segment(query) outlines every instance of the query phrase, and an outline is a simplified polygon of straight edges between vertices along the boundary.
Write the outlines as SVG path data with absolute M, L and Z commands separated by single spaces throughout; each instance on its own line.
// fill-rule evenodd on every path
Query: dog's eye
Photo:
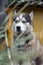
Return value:
M 26 23 L 26 21 L 21 21 L 24 23 Z
M 18 23 L 18 20 L 14 21 L 17 23 Z

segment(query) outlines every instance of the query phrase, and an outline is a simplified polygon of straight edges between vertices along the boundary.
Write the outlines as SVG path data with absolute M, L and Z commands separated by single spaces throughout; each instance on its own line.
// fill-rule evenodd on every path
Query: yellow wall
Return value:
M 39 9 L 35 11 L 34 9 L 34 18 L 33 18 L 34 30 L 35 32 L 39 32 L 37 35 L 37 36 L 40 40 L 43 45 L 43 9 Z
M 34 31 L 34 32 L 38 32 L 36 35 L 39 40 L 40 40 L 41 44 L 43 44 L 43 8 L 35 7 L 31 6 L 33 7 L 28 7 L 23 10 L 24 12 L 28 12 L 33 11 L 34 14 L 33 19 Z

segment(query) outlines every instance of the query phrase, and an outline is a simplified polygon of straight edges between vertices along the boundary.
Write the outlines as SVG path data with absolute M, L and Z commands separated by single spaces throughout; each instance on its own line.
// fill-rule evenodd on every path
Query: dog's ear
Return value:
M 29 13 L 29 15 L 32 21 L 33 19 L 33 11 Z
M 17 14 L 17 11 L 14 11 L 14 14 Z

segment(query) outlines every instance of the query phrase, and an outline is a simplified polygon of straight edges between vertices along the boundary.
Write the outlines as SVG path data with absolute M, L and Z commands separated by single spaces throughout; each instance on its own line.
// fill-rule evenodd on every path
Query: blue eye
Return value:
M 20 21 L 16 20 L 15 22 L 18 23 Z
M 26 23 L 26 21 L 21 21 L 24 23 Z

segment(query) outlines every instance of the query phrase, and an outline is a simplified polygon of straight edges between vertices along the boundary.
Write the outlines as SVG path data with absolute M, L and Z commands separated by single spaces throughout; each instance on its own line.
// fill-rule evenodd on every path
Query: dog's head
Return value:
M 24 13 L 22 13 L 14 18 L 13 29 L 16 34 L 23 32 L 32 32 L 33 30 L 32 20 L 33 18 L 33 12 L 32 12 L 28 14 Z

